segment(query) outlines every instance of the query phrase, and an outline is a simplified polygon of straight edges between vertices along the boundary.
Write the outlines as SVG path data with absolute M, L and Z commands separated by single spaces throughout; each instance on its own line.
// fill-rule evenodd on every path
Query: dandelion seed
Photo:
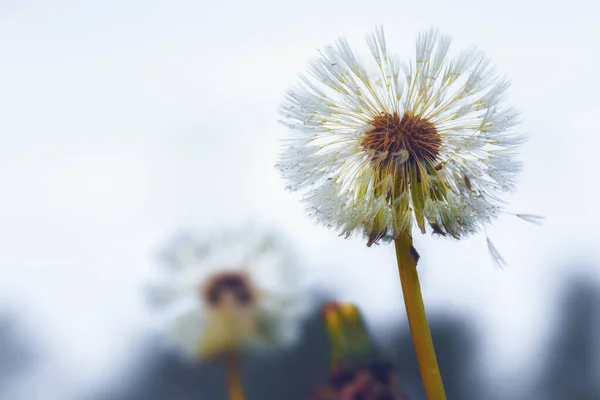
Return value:
M 493 243 L 489 238 L 486 238 L 488 249 L 494 263 L 497 267 L 501 269 L 507 265 L 506 261 L 504 259 L 499 252 Z
M 534 224 L 539 225 L 543 224 L 545 217 L 543 216 L 532 214 L 515 214 L 517 217 Z

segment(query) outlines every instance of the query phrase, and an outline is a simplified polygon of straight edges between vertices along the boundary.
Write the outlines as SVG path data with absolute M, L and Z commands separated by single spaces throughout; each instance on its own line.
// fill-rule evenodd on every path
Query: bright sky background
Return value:
M 426 303 L 435 312 L 470 312 L 486 347 L 485 358 L 500 376 L 520 376 L 532 366 L 537 342 L 551 326 L 557 287 L 578 261 L 590 278 L 600 278 L 600 217 L 597 157 L 600 73 L 598 4 L 582 0 L 565 2 L 397 1 L 240 1 L 218 2 L 137 0 L 93 2 L 32 0 L 23 2 L 0 1 L 0 135 L 0 309 L 16 309 L 27 327 L 34 330 L 39 343 L 47 348 L 45 361 L 27 386 L 17 388 L 13 399 L 63 400 L 78 397 L 79 390 L 105 384 L 119 365 L 127 362 L 132 342 L 149 323 L 141 289 L 154 269 L 153 253 L 164 238 L 182 225 L 212 226 L 243 220 L 276 222 L 295 242 L 313 282 L 328 283 L 363 308 L 374 327 L 406 321 L 391 245 L 368 249 L 360 239 L 344 240 L 304 216 L 297 196 L 286 192 L 273 167 L 284 127 L 277 123 L 277 107 L 285 91 L 318 48 L 342 35 L 366 52 L 363 36 L 380 22 L 385 26 L 389 50 L 413 60 L 415 36 L 420 29 L 435 26 L 454 37 L 451 53 L 477 43 L 514 82 L 508 97 L 522 112 L 522 130 L 532 135 L 523 149 L 524 170 L 509 210 L 542 214 L 548 219 L 542 228 L 505 215 L 488 232 L 510 265 L 503 272 L 493 267 L 482 235 L 460 243 L 451 240 L 416 237 Z

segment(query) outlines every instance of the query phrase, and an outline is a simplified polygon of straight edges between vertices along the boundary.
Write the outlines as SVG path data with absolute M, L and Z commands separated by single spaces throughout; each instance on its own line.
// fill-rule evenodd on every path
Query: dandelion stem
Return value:
M 412 245 L 412 238 L 407 232 L 403 232 L 395 241 L 396 254 L 400 278 L 407 315 L 418 363 L 427 400 L 445 400 L 446 398 L 442 381 L 434 349 L 424 305 L 416 266 L 418 259 L 418 254 Z
M 229 400 L 245 400 L 244 392 L 243 387 L 240 370 L 239 355 L 233 352 L 229 352 L 225 357 L 226 364 L 227 370 L 227 383 L 229 395 Z

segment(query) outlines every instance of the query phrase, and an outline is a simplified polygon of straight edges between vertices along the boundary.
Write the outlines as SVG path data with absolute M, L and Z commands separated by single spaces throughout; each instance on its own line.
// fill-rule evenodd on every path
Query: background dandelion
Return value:
M 374 333 L 383 336 L 403 313 L 395 272 L 376 268 L 394 261 L 384 249 L 365 249 L 361 241 L 344 241 L 304 217 L 302 206 L 287 191 L 272 167 L 281 134 L 275 111 L 281 100 L 281 88 L 289 86 L 315 50 L 345 31 L 351 41 L 363 41 L 363 34 L 379 22 L 396 41 L 398 53 L 412 53 L 416 33 L 429 25 L 452 33 L 456 49 L 477 43 L 513 81 L 511 95 L 523 113 L 522 131 L 533 134 L 521 153 L 525 164 L 508 211 L 537 213 L 547 217 L 543 230 L 509 217 L 499 219 L 488 232 L 509 266 L 502 271 L 491 268 L 484 236 L 476 236 L 459 244 L 422 236 L 415 245 L 420 249 L 436 248 L 420 259 L 423 283 L 434 314 L 463 313 L 480 344 L 474 364 L 495 392 L 516 400 L 522 388 L 535 381 L 534 371 L 554 366 L 545 360 L 547 339 L 562 332 L 553 315 L 560 303 L 559 291 L 571 273 L 581 273 L 596 291 L 600 268 L 598 187 L 593 184 L 598 137 L 595 132 L 600 76 L 596 73 L 598 4 L 576 0 L 567 6 L 509 0 L 502 3 L 424 1 L 407 3 L 384 1 L 304 2 L 291 7 L 270 1 L 240 2 L 145 1 L 85 3 L 68 0 L 51 3 L 33 2 L 0 2 L 0 90 L 2 146 L 0 150 L 0 309 L 20 316 L 15 324 L 30 333 L 17 336 L 40 350 L 32 365 L 10 378 L 19 389 L 7 399 L 79 400 L 109 391 L 121 400 L 126 380 L 138 398 L 177 389 L 182 369 L 170 354 L 157 354 L 143 293 L 156 248 L 178 226 L 232 224 L 248 218 L 281 224 L 302 255 L 309 280 L 327 283 L 330 291 L 360 305 Z M 577 382 L 576 367 L 563 370 L 564 381 Z M 308 363 L 309 352 L 303 348 L 298 360 Z M 398 303 L 389 305 L 389 294 L 397 295 Z M 454 261 L 452 268 L 433 268 Z M 266 389 L 269 382 L 253 376 Z M 590 332 L 582 323 L 576 332 Z
M 295 258 L 277 233 L 264 231 L 249 227 L 239 227 L 234 230 L 213 231 L 202 234 L 192 231 L 183 232 L 176 236 L 163 252 L 166 271 L 163 281 L 150 289 L 150 295 L 154 305 L 175 306 L 187 303 L 187 307 L 179 311 L 169 324 L 168 333 L 171 344 L 178 349 L 192 362 L 200 363 L 209 360 L 222 360 L 226 369 L 229 400 L 246 400 L 241 359 L 243 353 L 280 350 L 292 344 L 297 338 L 301 322 L 308 310 L 310 299 L 303 289 Z
M 187 230 L 176 235 L 164 249 L 162 255 L 164 273 L 161 279 L 149 289 L 150 300 L 156 307 L 175 308 L 175 314 L 169 330 L 172 343 L 182 351 L 187 358 L 199 362 L 231 352 L 260 351 L 271 351 L 291 345 L 297 338 L 302 320 L 309 310 L 311 300 L 298 272 L 298 260 L 279 233 L 248 227 L 208 231 Z

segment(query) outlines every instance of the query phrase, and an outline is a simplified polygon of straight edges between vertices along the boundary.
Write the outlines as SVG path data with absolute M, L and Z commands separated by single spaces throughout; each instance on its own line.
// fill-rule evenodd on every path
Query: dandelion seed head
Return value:
M 415 61 L 407 62 L 391 52 L 381 26 L 366 38 L 370 57 L 364 60 L 356 54 L 344 38 L 328 46 L 309 62 L 307 73 L 301 74 L 297 85 L 287 91 L 281 110 L 284 125 L 292 129 L 286 138 L 277 168 L 285 179 L 288 190 L 302 192 L 309 214 L 346 237 L 359 233 L 366 237 L 368 245 L 387 240 L 416 225 L 423 234 L 427 232 L 459 239 L 474 233 L 497 216 L 504 206 L 504 193 L 514 190 L 514 182 L 521 165 L 514 157 L 525 136 L 509 131 L 517 122 L 518 114 L 512 106 L 506 104 L 504 94 L 510 83 L 505 77 L 498 75 L 485 55 L 474 48 L 449 56 L 451 38 L 433 29 L 420 33 L 417 38 Z

